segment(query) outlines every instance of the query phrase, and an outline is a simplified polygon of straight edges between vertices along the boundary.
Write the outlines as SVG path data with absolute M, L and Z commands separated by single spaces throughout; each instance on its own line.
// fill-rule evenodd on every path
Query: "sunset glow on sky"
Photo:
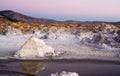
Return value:
M 88 21 L 120 21 L 120 0 L 1 0 L 0 3 L 0 10 L 11 10 L 19 12 L 23 14 L 35 17 L 42 18 L 47 18 L 59 20 L 71 20 Z

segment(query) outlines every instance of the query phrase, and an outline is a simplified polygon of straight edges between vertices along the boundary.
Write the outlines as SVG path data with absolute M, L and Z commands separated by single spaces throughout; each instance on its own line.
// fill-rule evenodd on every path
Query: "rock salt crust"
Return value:
M 39 39 L 34 37 L 33 35 L 27 42 L 26 40 L 26 43 L 20 48 L 18 52 L 16 52 L 14 56 L 17 57 L 31 57 L 29 58 L 34 57 L 43 57 L 49 54 L 49 55 L 53 56 L 54 54 L 54 49 L 52 47 L 48 46 L 43 42 L 45 41 L 39 40 Z
M 6 36 L 14 36 L 19 35 L 23 35 L 22 31 L 15 28 L 13 28 L 9 26 L 7 27 L 5 32 Z
M 78 73 L 74 72 L 66 72 L 64 71 L 59 74 L 57 73 L 51 74 L 51 76 L 79 76 Z

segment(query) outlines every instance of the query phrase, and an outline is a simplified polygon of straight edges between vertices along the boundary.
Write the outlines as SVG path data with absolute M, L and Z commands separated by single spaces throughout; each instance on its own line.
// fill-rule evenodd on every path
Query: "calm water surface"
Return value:
M 95 62 L 90 62 L 78 61 L 72 62 L 74 61 L 58 62 L 48 62 L 32 61 L 16 61 L 18 62 L 14 61 L 15 62 L 0 61 L 0 76 L 50 76 L 51 73 L 55 73 L 57 72 L 59 73 L 63 71 L 70 72 L 76 72 L 80 75 L 78 76 L 120 76 L 120 64 L 109 63 Z

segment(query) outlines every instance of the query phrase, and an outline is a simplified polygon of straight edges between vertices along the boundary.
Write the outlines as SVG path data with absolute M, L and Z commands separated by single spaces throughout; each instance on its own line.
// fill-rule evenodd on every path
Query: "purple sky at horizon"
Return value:
M 47 18 L 59 20 L 70 20 L 87 21 L 120 21 L 120 8 L 119 10 L 120 4 L 120 0 L 1 0 L 0 5 L 0 11 L 3 10 L 11 10 L 19 12 L 24 14 L 27 15 L 40 18 Z

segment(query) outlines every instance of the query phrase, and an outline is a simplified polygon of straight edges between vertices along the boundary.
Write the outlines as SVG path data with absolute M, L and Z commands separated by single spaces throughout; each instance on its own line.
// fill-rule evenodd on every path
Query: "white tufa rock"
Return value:
M 86 38 L 92 39 L 94 35 L 92 32 L 81 32 L 80 35 L 79 39 L 82 40 L 84 40 Z
M 47 54 L 53 55 L 54 53 L 54 49 L 52 47 L 48 46 L 44 43 L 45 42 L 41 40 L 37 38 L 36 38 L 33 36 L 27 41 L 26 42 L 20 49 L 19 51 L 18 49 L 18 53 L 17 51 L 14 56 L 17 57 L 26 57 L 24 58 L 28 57 L 26 58 L 31 57 L 29 58 L 34 57 L 43 57 Z
M 64 71 L 59 74 L 61 75 L 57 74 L 59 73 L 51 74 L 51 76 L 79 76 L 78 73 L 74 72 L 66 72 Z
M 56 35 L 52 32 L 47 32 L 49 33 L 46 33 L 45 37 L 46 39 L 55 40 L 56 39 Z
M 13 28 L 10 26 L 9 25 L 6 29 L 6 35 L 9 36 L 14 36 L 19 35 L 23 35 L 22 31 L 18 29 L 14 28 Z

